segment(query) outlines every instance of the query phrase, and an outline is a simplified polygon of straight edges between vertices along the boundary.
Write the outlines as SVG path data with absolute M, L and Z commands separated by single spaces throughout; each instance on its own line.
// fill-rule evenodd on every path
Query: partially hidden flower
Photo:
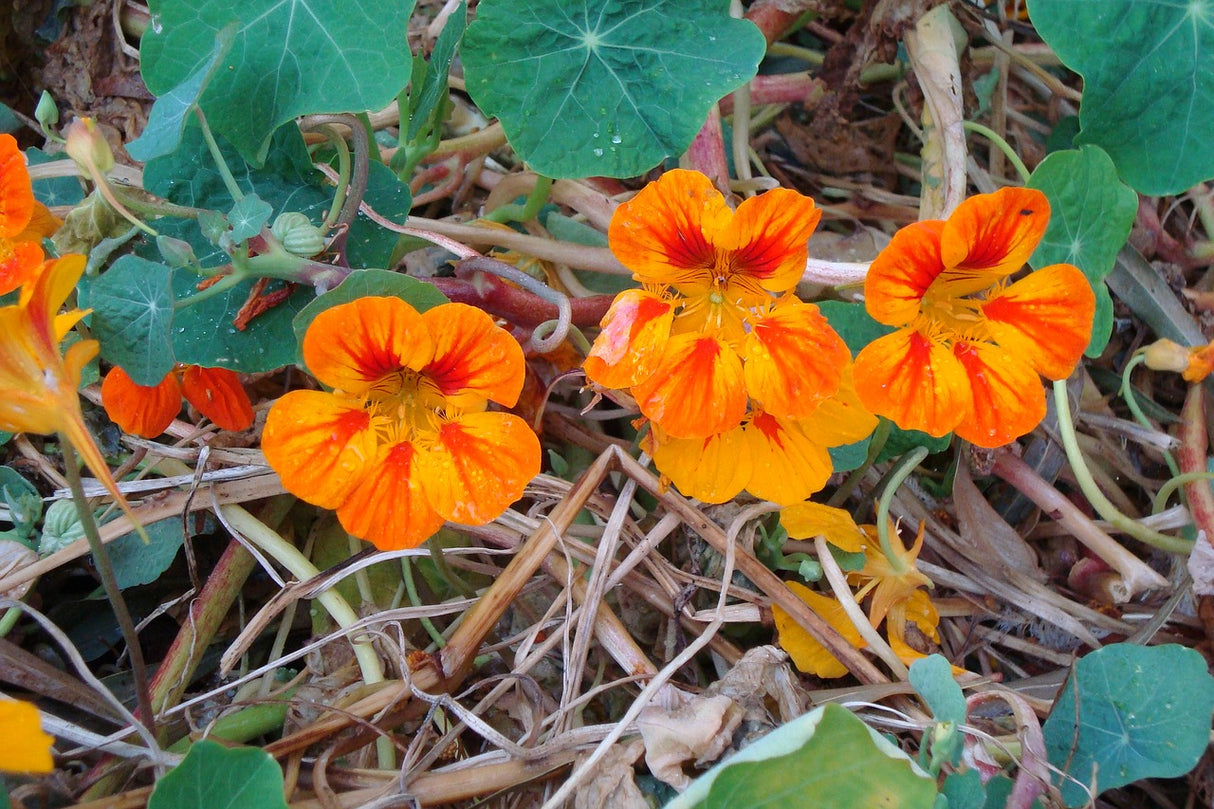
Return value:
M 1181 373 L 1184 380 L 1190 383 L 1201 382 L 1214 371 L 1214 343 L 1201 346 L 1186 348 L 1165 337 L 1144 348 L 1144 364 L 1153 370 Z
M 857 392 L 865 406 L 902 427 L 941 436 L 951 432 L 981 447 L 999 447 L 1031 431 L 1044 416 L 1046 405 L 1039 374 L 1055 381 L 1069 376 L 1089 343 L 1096 298 L 1082 271 L 1066 263 L 1044 267 L 1012 283 L 1011 276 L 1024 266 L 1044 233 L 1051 212 L 1045 195 L 1031 188 L 1005 188 L 994 193 L 975 196 L 962 203 L 946 221 L 922 221 L 900 229 L 872 264 L 865 282 L 866 309 L 873 318 L 898 330 L 871 343 L 856 357 Z
M 524 360 L 521 346 L 481 310 L 462 304 L 444 304 L 420 313 L 397 297 L 366 297 L 322 311 L 309 326 L 303 342 L 303 357 L 310 371 L 332 391 L 293 390 L 277 401 L 269 412 L 262 440 L 263 451 L 289 491 L 318 506 L 335 509 L 345 529 L 385 550 L 418 546 L 447 521 L 482 525 L 494 519 L 523 494 L 524 487 L 540 470 L 540 444 L 527 422 L 512 414 L 487 411 L 489 401 L 508 407 L 516 402 L 524 381 Z
M 816 306 L 800 301 L 792 293 L 807 264 L 807 241 L 821 215 L 812 200 L 790 189 L 776 189 L 742 202 L 734 212 L 704 174 L 673 169 L 615 210 L 608 232 L 610 248 L 643 287 L 618 294 L 583 366 L 589 379 L 606 388 L 628 389 L 653 427 L 650 448 L 657 466 L 686 494 L 721 503 L 745 489 L 778 502 L 795 502 L 822 487 L 831 469 L 826 450 L 834 436 L 818 432 L 810 421 L 824 404 L 848 395 L 843 387 L 852 357 Z M 856 417 L 838 431 L 859 441 L 876 423 L 857 402 L 843 409 Z
M 2 699 L 0 703 L 0 772 L 39 774 L 51 773 L 54 767 L 51 750 L 54 738 L 42 730 L 40 712 L 32 703 L 18 700 Z
M 24 158 L 14 138 L 7 134 L 0 134 L 0 295 L 9 293 L 33 278 L 44 260 L 41 239 L 54 233 L 62 223 L 41 203 L 34 199 L 31 181 Z
M 87 466 L 129 515 L 129 505 L 119 491 L 108 466 L 85 425 L 77 394 L 83 367 L 99 352 L 96 340 L 78 340 L 60 355 L 59 346 L 68 333 L 88 312 L 77 308 L 60 314 L 59 309 L 74 289 L 85 268 L 85 256 L 69 254 L 41 265 L 30 282 L 22 286 L 18 303 L 0 308 L 0 431 L 48 434 L 57 433 L 70 442 Z
M 875 525 L 858 526 L 846 511 L 809 502 L 784 508 L 780 521 L 791 538 L 806 539 L 822 536 L 842 551 L 864 554 L 864 567 L 847 575 L 857 603 L 867 603 L 866 614 L 874 630 L 884 623 L 890 648 L 907 665 L 925 656 L 907 643 L 907 624 L 912 624 L 931 641 L 939 643 L 938 631 L 939 615 L 926 590 L 932 586 L 932 581 L 915 566 L 925 533 L 921 527 L 911 548 L 906 549 L 897 538 L 897 528 L 890 523 L 892 559 L 883 552 Z M 780 646 L 787 651 L 800 670 L 825 678 L 839 677 L 846 673 L 845 667 L 819 643 L 777 606 L 772 605 Z M 820 594 L 794 581 L 787 585 L 821 617 L 857 648 L 866 647 L 859 633 L 834 596 Z
M 164 432 L 180 412 L 183 398 L 223 430 L 242 431 L 251 426 L 254 416 L 251 403 L 236 373 L 227 369 L 177 364 L 156 386 L 137 385 L 121 367 L 115 367 L 108 372 L 101 386 L 102 405 L 111 419 L 126 432 L 148 438 L 155 438 Z

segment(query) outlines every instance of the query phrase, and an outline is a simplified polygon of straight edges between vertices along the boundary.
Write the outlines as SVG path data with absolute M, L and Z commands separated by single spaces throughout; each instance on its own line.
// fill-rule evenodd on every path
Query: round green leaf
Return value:
M 93 335 L 100 343 L 101 357 L 123 368 L 137 385 L 152 386 L 158 384 L 171 369 L 175 360 L 169 346 L 173 313 L 173 299 L 170 288 L 173 271 L 166 266 L 131 255 L 123 255 L 111 267 L 87 288 L 87 303 L 93 310 L 91 325 Z
M 148 809 L 287 809 L 282 772 L 270 755 L 257 748 L 228 748 L 216 742 L 201 740 L 192 745 L 182 762 L 157 783 L 148 801 Z
M 704 122 L 712 104 L 754 76 L 766 48 L 765 38 L 751 22 L 730 18 L 726 1 L 716 0 L 710 12 L 702 0 L 656 0 L 644 4 L 619 0 L 483 0 L 461 46 L 468 91 L 484 112 L 499 117 L 514 150 L 537 171 L 551 177 L 636 176 L 686 149 Z
M 1066 771 L 1069 777 L 1060 781 L 1061 795 L 1066 806 L 1082 806 L 1089 800 L 1083 786 L 1095 781 L 1097 794 L 1144 778 L 1180 776 L 1194 767 L 1207 747 L 1214 706 L 1214 682 L 1200 653 L 1178 645 L 1145 647 L 1129 644 L 1114 644 L 1090 653 L 1076 663 L 1043 727 L 1049 763 Z
M 1029 14 L 1038 32 L 1067 66 L 1084 77 L 1084 92 L 1080 110 L 1081 131 L 1076 142 L 1096 144 L 1107 150 L 1127 184 L 1147 195 L 1175 194 L 1214 176 L 1214 150 L 1208 148 L 1209 133 L 1214 127 L 1214 0 L 1193 0 L 1189 2 L 1161 2 L 1148 0 L 1029 0 Z

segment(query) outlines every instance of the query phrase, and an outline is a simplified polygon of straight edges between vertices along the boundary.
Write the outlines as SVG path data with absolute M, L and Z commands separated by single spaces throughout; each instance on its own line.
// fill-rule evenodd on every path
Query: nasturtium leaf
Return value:
M 810 795 L 815 809 L 853 809 L 857 807 L 883 807 L 887 809 L 931 809 L 937 794 L 935 783 L 903 752 L 847 710 L 833 703 L 817 708 L 768 734 L 696 779 L 686 791 L 666 806 L 670 809 L 801 809 Z
M 754 76 L 767 44 L 752 22 L 730 18 L 725 0 L 654 0 L 645 4 L 620 0 L 482 0 L 461 48 L 468 91 L 484 112 L 499 117 L 512 147 L 537 171 L 550 177 L 635 176 L 686 150 L 705 120 L 710 106 Z
M 126 145 L 127 152 L 133 158 L 142 162 L 171 153 L 179 146 L 188 116 L 194 110 L 203 91 L 233 44 L 236 26 L 233 21 L 216 34 L 210 55 L 184 80 L 155 101 L 149 114 L 146 126 L 140 136 Z
M 909 669 L 909 682 L 927 703 L 936 722 L 945 722 L 964 723 L 967 711 L 965 699 L 960 687 L 955 681 L 951 666 L 945 658 L 936 654 L 914 661 Z
M 400 239 L 400 235 L 377 224 L 360 211 L 350 226 L 345 245 L 347 261 L 352 268 L 384 268 L 389 266 L 393 250 Z M 392 170 L 380 162 L 373 161 L 369 164 L 368 181 L 364 199 L 379 215 L 393 222 L 404 223 L 412 207 L 412 196 L 408 184 L 400 181 Z
M 154 21 L 141 40 L 141 72 L 150 91 L 159 96 L 170 92 L 208 63 L 216 37 L 230 23 L 237 22 L 232 48 L 199 100 L 211 128 L 231 141 L 248 161 L 258 166 L 264 161 L 273 130 L 298 116 L 326 112 L 357 112 L 385 107 L 409 80 L 412 59 L 406 40 L 406 27 L 414 4 L 409 0 L 385 3 L 374 0 L 202 0 L 198 2 L 155 0 L 148 2 Z
M 148 809 L 244 809 L 251 806 L 260 809 L 287 809 L 282 772 L 272 756 L 257 748 L 229 748 L 216 742 L 204 739 L 194 743 L 180 764 L 158 781 L 148 801 Z
M 158 384 L 171 369 L 175 361 L 170 342 L 173 313 L 173 299 L 170 287 L 173 272 L 169 267 L 132 255 L 123 255 L 109 269 L 87 287 L 87 304 L 93 311 L 91 325 L 93 335 L 100 343 L 100 355 L 108 361 L 123 368 L 136 384 L 151 386 Z
M 462 0 L 451 12 L 431 51 L 429 61 L 418 57 L 414 59 L 409 101 L 409 122 L 403 133 L 402 144 L 416 140 L 423 130 L 442 118 L 440 104 L 446 97 L 447 82 L 451 64 L 467 26 L 467 4 Z
M 272 206 L 255 194 L 249 194 L 235 204 L 227 215 L 228 222 L 232 229 L 231 237 L 234 241 L 239 242 L 251 238 L 259 233 L 262 227 L 268 222 L 273 210 Z
M 1138 198 L 1135 192 L 1119 180 L 1112 159 L 1098 146 L 1086 145 L 1079 149 L 1055 152 L 1047 156 L 1034 171 L 1027 185 L 1042 191 L 1050 201 L 1051 215 L 1044 237 L 1029 260 L 1034 268 L 1060 263 L 1072 264 L 1082 270 L 1096 292 L 1097 306 L 1087 355 L 1094 358 L 1102 352 L 1111 335 L 1113 316 L 1112 300 L 1103 280 L 1113 268 L 1118 252 L 1128 239 L 1138 209 Z
M 1208 745 L 1211 718 L 1214 713 L 1214 682 L 1200 653 L 1178 645 L 1145 647 L 1131 644 L 1114 644 L 1090 653 L 1077 662 L 1059 694 L 1043 729 L 1049 762 L 1067 773 L 1059 782 L 1063 802 L 1072 808 L 1089 802 L 1084 786 L 1095 782 L 1097 794 L 1144 778 L 1181 776 L 1195 766 Z
M 84 194 L 80 179 L 75 176 L 61 176 L 33 180 L 32 186 L 36 199 L 49 207 L 75 205 L 84 200 Z M 30 167 L 46 163 L 68 159 L 65 153 L 50 155 L 35 147 L 31 147 L 24 151 Z
M 986 809 L 987 794 L 980 775 L 977 770 L 970 769 L 963 772 L 953 772 L 946 776 L 941 787 L 941 794 L 947 798 L 947 809 Z
M 107 546 L 119 587 L 123 589 L 153 582 L 171 565 L 183 543 L 184 537 L 181 520 L 175 517 L 158 521 L 144 527 L 149 540 L 145 542 L 136 532 L 130 532 L 118 538 Z
M 1028 11 L 1038 33 L 1067 66 L 1084 77 L 1084 90 L 1079 112 L 1081 130 L 1075 142 L 1097 144 L 1110 154 L 1125 182 L 1140 192 L 1154 196 L 1177 193 L 1214 176 L 1214 151 L 1208 148 L 1209 133 L 1214 129 L 1214 2 L 1203 0 L 1188 2 L 1161 2 L 1150 0 L 1029 0 Z

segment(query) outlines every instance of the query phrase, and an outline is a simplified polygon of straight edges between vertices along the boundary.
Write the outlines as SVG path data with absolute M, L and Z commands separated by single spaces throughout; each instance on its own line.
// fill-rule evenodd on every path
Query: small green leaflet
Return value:
M 170 286 L 173 272 L 169 267 L 132 255 L 124 255 L 117 259 L 112 267 L 87 287 L 87 305 L 93 309 L 91 329 L 101 346 L 101 356 L 108 361 L 123 368 L 137 385 L 151 386 L 157 385 L 172 368 L 175 361 L 171 345 L 171 328 L 173 316 L 173 299 Z

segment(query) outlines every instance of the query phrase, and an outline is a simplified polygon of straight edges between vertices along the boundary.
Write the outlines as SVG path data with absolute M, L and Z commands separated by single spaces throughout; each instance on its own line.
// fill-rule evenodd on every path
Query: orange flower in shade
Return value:
M 1006 188 L 994 193 L 975 196 L 962 203 L 946 221 L 923 221 L 902 228 L 871 265 L 865 284 L 866 307 L 873 319 L 899 329 L 869 344 L 856 358 L 857 391 L 864 406 L 903 427 L 941 436 L 951 432 L 981 447 L 998 447 L 1032 430 L 1045 415 L 1045 398 L 1038 374 L 1057 381 L 1070 375 L 1089 342 L 1095 303 L 1094 293 L 1081 271 L 1065 263 L 1042 268 L 1012 283 L 1010 277 L 1023 267 L 1045 231 L 1050 211 L 1044 194 L 1029 188 Z
M 270 409 L 262 439 L 263 451 L 288 490 L 311 503 L 335 510 L 345 529 L 383 549 L 416 547 L 448 520 L 468 524 L 485 524 L 498 516 L 517 499 L 540 468 L 540 442 L 525 421 L 512 414 L 486 411 L 489 401 L 512 407 L 525 381 L 522 347 L 484 312 L 464 304 L 442 304 L 421 314 L 398 298 L 367 297 L 323 311 L 311 323 L 303 341 L 303 358 L 313 374 L 333 391 L 293 391 L 280 398 Z
M 129 515 L 129 505 L 119 491 L 108 467 L 85 425 L 77 393 L 83 367 L 99 352 L 96 340 L 80 340 L 69 347 L 64 355 L 60 356 L 59 345 L 67 334 L 88 312 L 77 308 L 59 315 L 59 309 L 76 285 L 85 268 L 86 259 L 83 255 L 70 254 L 42 264 L 30 282 L 22 286 L 18 304 L 0 307 L 0 430 L 43 434 L 58 433 L 74 447 L 88 467 Z
M 45 258 L 40 243 L 42 237 L 51 235 L 62 223 L 43 205 L 35 200 L 24 158 L 12 136 L 0 133 L 0 294 L 6 294 L 32 279 Z
M 52 772 L 54 766 L 51 751 L 54 738 L 42 730 L 39 710 L 31 703 L 17 700 L 1 699 L 0 704 L 0 772 L 43 774 Z
M 141 386 L 132 381 L 128 374 L 119 367 L 115 367 L 106 375 L 101 387 L 102 404 L 110 418 L 126 432 L 149 438 L 155 438 L 164 432 L 180 412 L 182 397 L 222 430 L 243 431 L 252 424 L 254 416 L 251 403 L 236 373 L 227 369 L 178 364 L 156 386 Z
M 924 532 L 922 526 L 910 550 L 905 549 L 898 540 L 896 526 L 890 525 L 892 558 L 886 556 L 880 545 L 876 525 L 857 526 L 846 511 L 806 501 L 784 509 L 780 521 L 791 538 L 806 539 L 823 536 L 833 545 L 847 552 L 864 554 L 865 564 L 860 570 L 848 574 L 848 582 L 856 589 L 854 596 L 858 603 L 868 600 L 867 615 L 874 629 L 884 622 L 890 646 L 899 659 L 908 664 L 924 656 L 906 643 L 906 626 L 911 621 L 930 641 L 939 642 L 937 630 L 940 616 L 925 589 L 932 586 L 931 580 L 917 569 L 915 564 L 923 543 Z M 840 662 L 777 606 L 773 604 L 773 614 L 781 647 L 788 652 L 799 669 L 826 678 L 843 676 L 847 671 Z M 813 591 L 795 582 L 787 585 L 820 616 L 858 649 L 866 645 L 836 599 Z
M 821 215 L 812 200 L 788 189 L 776 189 L 742 202 L 734 212 L 704 174 L 674 169 L 617 208 L 607 232 L 612 251 L 643 286 L 617 295 L 583 367 L 589 379 L 606 388 L 628 388 L 652 426 L 648 447 L 659 470 L 686 494 L 711 502 L 724 502 L 744 490 L 778 502 L 795 502 L 822 488 L 832 468 L 825 448 L 864 438 L 876 423 L 844 386 L 851 359 L 848 349 L 815 306 L 791 295 L 805 268 L 808 239 Z M 818 412 L 833 401 L 837 413 L 851 417 L 840 423 L 828 423 Z

